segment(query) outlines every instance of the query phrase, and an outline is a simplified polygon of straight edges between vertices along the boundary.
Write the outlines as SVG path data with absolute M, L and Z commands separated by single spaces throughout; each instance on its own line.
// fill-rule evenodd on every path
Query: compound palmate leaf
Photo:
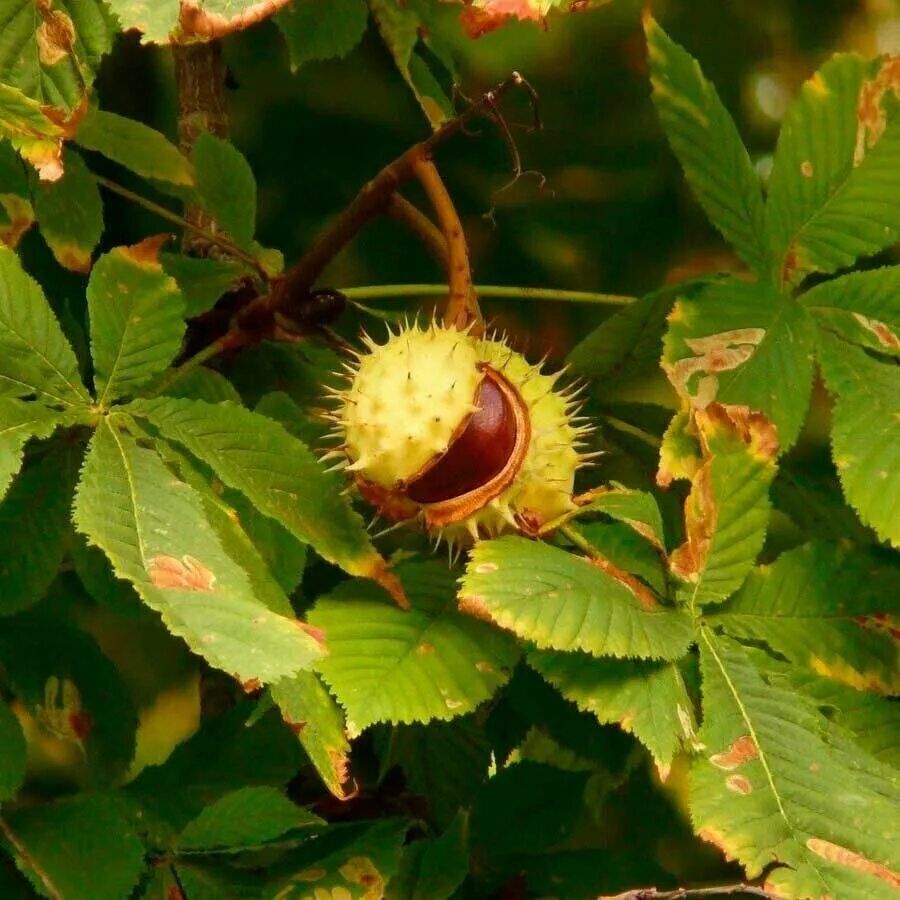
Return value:
M 763 234 L 764 212 L 760 182 L 731 117 L 723 105 L 714 87 L 704 76 L 697 62 L 681 47 L 670 39 L 651 16 L 647 14 L 644 24 L 648 45 L 654 102 L 670 143 L 683 168 L 686 177 L 710 219 L 754 272 L 761 275 L 766 270 L 766 254 Z
M 329 653 L 316 666 L 347 712 L 347 730 L 354 734 L 377 722 L 407 723 L 451 719 L 471 711 L 507 681 L 519 654 L 515 641 L 488 625 L 465 616 L 457 610 L 453 575 L 445 567 L 432 563 L 411 563 L 397 567 L 413 608 L 405 612 L 392 605 L 387 595 L 375 585 L 362 581 L 346 582 L 324 597 L 320 598 L 309 615 L 309 623 L 323 632 Z
M 103 420 L 92 439 L 76 496 L 75 521 L 79 530 L 108 556 L 118 577 L 130 580 L 146 603 L 161 614 L 166 627 L 212 664 L 246 681 L 270 682 L 309 667 L 321 653 L 320 644 L 290 619 L 273 613 L 253 595 L 248 576 L 226 554 L 203 513 L 202 501 L 193 489 L 175 477 L 152 450 L 141 447 L 122 429 L 125 417 Z
M 900 187 L 894 173 L 900 160 L 900 104 L 895 95 L 899 84 L 895 58 L 867 61 L 853 54 L 837 54 L 807 81 L 785 118 L 775 154 L 769 185 L 767 224 L 775 276 L 788 285 L 812 271 L 832 272 L 851 264 L 859 256 L 873 254 L 896 241 L 900 228 Z
M 691 814 L 697 833 L 742 863 L 752 878 L 775 862 L 767 877 L 767 885 L 773 892 L 793 898 L 835 897 L 844 900 L 894 899 L 900 883 L 900 844 L 897 811 L 900 800 L 900 776 L 847 742 L 802 695 L 768 682 L 753 666 L 750 655 L 738 645 L 704 628 L 701 638 L 701 667 L 703 676 L 705 757 L 696 762 L 692 771 Z
M 104 406 L 144 385 L 166 368 L 180 347 L 184 331 L 184 304 L 176 281 L 164 272 L 156 257 L 156 243 L 151 240 L 131 247 L 119 247 L 104 255 L 93 268 L 87 291 L 91 345 L 95 374 L 95 389 L 100 405 Z
M 673 659 L 683 654 L 692 640 L 692 625 L 686 614 L 661 605 L 647 589 L 609 574 L 602 566 L 558 548 L 519 537 L 511 536 L 479 543 L 472 551 L 460 592 L 460 606 L 464 610 L 506 628 L 541 647 L 563 650 L 582 649 L 595 655 Z
M 894 362 L 880 361 L 862 349 L 845 342 L 823 329 L 820 333 L 819 361 L 829 391 L 835 395 L 832 430 L 832 451 L 845 496 L 866 524 L 871 525 L 882 539 L 900 546 L 900 372 Z
M 181 444 L 211 467 L 225 484 L 243 493 L 262 512 L 278 521 L 297 538 L 312 545 L 323 557 L 340 565 L 352 574 L 373 577 L 382 571 L 384 564 L 370 543 L 360 518 L 339 494 L 341 489 L 338 479 L 328 474 L 306 445 L 292 436 L 278 423 L 229 402 L 214 404 L 172 398 L 136 401 L 128 408 L 136 416 L 147 419 L 167 437 Z
M 887 627 L 879 628 L 880 617 L 887 616 L 900 593 L 900 568 L 878 563 L 868 555 L 825 544 L 813 543 L 784 553 L 773 565 L 755 570 L 740 591 L 722 607 L 711 612 L 709 620 L 737 638 L 761 641 L 797 665 L 860 689 L 892 694 L 900 692 L 900 644 L 892 638 Z
M 602 724 L 618 724 L 625 730 L 633 733 L 650 751 L 662 778 L 667 777 L 675 754 L 683 741 L 694 739 L 692 703 L 675 664 L 633 660 L 600 659 L 587 654 L 538 651 L 529 654 L 528 661 L 542 676 L 582 710 L 592 713 Z
M 48 403 L 65 406 L 88 405 L 90 398 L 80 379 L 77 360 L 60 327 L 40 287 L 23 269 L 15 253 L 0 245 L 0 394 L 23 396 L 35 394 Z

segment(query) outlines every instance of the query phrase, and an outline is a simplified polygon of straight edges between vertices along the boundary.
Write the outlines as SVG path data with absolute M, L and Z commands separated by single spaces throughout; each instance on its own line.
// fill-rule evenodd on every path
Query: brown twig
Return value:
M 422 157 L 431 158 L 438 147 L 449 138 L 458 133 L 475 118 L 493 108 L 497 100 L 512 88 L 528 85 L 525 79 L 515 71 L 506 80 L 474 102 L 457 116 L 447 122 L 424 141 L 413 146 L 385 167 L 361 189 L 354 199 L 324 231 L 306 253 L 273 289 L 269 297 L 259 298 L 258 303 L 268 305 L 270 309 L 288 313 L 293 298 L 305 297 L 328 264 L 362 228 L 370 219 L 384 211 L 399 186 L 413 177 L 415 163 Z
M 399 194 L 395 193 L 391 197 L 385 210 L 385 214 L 403 225 L 416 236 L 449 278 L 449 254 L 447 244 L 442 233 L 429 218 L 414 205 Z
M 461 221 L 446 187 L 433 161 L 422 154 L 414 162 L 413 171 L 425 190 L 434 209 L 448 248 L 449 258 L 449 294 L 443 317 L 444 324 L 461 329 L 471 326 L 480 333 L 483 329 L 481 314 L 472 286 L 472 280 L 466 240 Z
M 597 900 L 683 900 L 683 898 L 697 898 L 721 896 L 731 896 L 740 894 L 772 900 L 786 900 L 782 896 L 760 887 L 746 884 L 735 884 L 731 885 L 697 888 L 678 888 L 666 891 L 660 891 L 654 887 L 629 890 L 615 895 L 598 896 Z
M 63 896 L 48 874 L 31 854 L 27 847 L 23 844 L 5 819 L 0 816 L 0 834 L 10 845 L 15 853 L 32 871 L 41 883 L 47 896 L 51 900 L 63 900 Z
M 209 41 L 173 45 L 172 49 L 179 104 L 178 128 L 180 149 L 190 158 L 195 141 L 205 132 L 226 138 L 229 132 L 224 89 L 226 72 L 220 41 Z M 216 222 L 208 212 L 196 204 L 185 204 L 184 215 L 189 222 L 206 232 L 217 232 Z M 199 255 L 208 255 L 211 246 L 209 242 L 192 234 L 184 234 L 183 250 Z

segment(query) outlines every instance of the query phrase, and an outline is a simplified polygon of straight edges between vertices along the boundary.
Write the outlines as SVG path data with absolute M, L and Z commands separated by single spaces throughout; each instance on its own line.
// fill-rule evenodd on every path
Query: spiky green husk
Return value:
M 514 480 L 496 497 L 463 521 L 443 527 L 438 535 L 453 544 L 468 544 L 471 540 L 517 530 L 531 532 L 573 508 L 574 474 L 583 458 L 578 449 L 584 430 L 573 423 L 577 405 L 572 393 L 555 389 L 560 374 L 545 374 L 498 338 L 473 338 L 469 333 L 433 324 L 424 328 L 415 323 L 378 345 L 366 338 L 367 353 L 361 354 L 347 389 L 336 394 L 340 406 L 334 418 L 346 469 L 388 490 L 409 480 L 436 456 L 445 452 L 456 432 L 475 407 L 474 400 L 486 366 L 499 373 L 516 389 L 528 408 L 531 435 L 527 453 Z M 416 506 L 421 519 L 427 507 Z

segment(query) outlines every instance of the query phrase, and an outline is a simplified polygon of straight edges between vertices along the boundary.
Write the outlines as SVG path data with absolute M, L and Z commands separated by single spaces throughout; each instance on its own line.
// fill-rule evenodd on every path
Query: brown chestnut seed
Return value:
M 515 417 L 505 396 L 492 379 L 486 377 L 480 384 L 475 401 L 477 408 L 469 418 L 463 431 L 444 453 L 407 487 L 406 493 L 415 502 L 424 504 L 442 502 L 469 492 L 488 482 L 502 470 L 511 456 L 516 440 L 516 426 Z

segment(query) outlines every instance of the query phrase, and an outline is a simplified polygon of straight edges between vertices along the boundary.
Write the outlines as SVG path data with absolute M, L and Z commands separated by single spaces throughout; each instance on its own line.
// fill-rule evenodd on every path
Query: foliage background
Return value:
M 495 134 L 455 142 L 440 166 L 465 220 L 479 282 L 541 285 L 639 295 L 671 280 L 738 266 L 691 196 L 665 140 L 650 100 L 639 4 L 618 0 L 600 11 L 554 18 L 549 32 L 515 23 L 472 43 L 454 27 L 457 10 L 446 8 L 447 32 L 470 94 L 521 68 L 540 92 L 545 131 L 520 137 L 526 165 L 548 177 L 544 191 L 529 177 L 492 199 L 492 193 L 509 179 L 509 157 Z M 492 723 L 516 735 L 536 708 L 555 726 L 544 730 L 579 752 L 568 768 L 521 770 L 496 782 L 471 824 L 480 892 L 516 897 L 518 868 L 530 868 L 529 888 L 538 895 L 588 896 L 589 892 L 652 884 L 737 880 L 742 872 L 691 836 L 685 810 L 684 773 L 677 768 L 663 789 L 650 767 L 634 767 L 631 746 L 612 730 L 581 735 L 579 723 L 525 669 L 511 691 L 511 723 Z M 230 108 L 233 140 L 250 162 L 259 186 L 258 239 L 294 258 L 376 169 L 421 137 L 427 126 L 373 28 L 345 60 L 307 64 L 293 77 L 275 25 L 267 23 L 227 40 L 226 56 L 233 81 Z M 667 30 L 696 55 L 738 123 L 756 164 L 765 171 L 783 111 L 802 80 L 837 49 L 896 53 L 898 11 L 889 3 L 694 2 L 654 5 Z M 199 689 L 188 660 L 166 643 L 157 628 L 98 613 L 91 626 L 123 669 L 146 721 L 142 763 L 163 761 L 174 742 L 197 728 Z M 97 88 L 102 108 L 145 121 L 172 136 L 176 110 L 169 54 L 126 35 L 102 67 Z M 143 804 L 164 803 L 216 757 L 221 788 L 285 782 L 298 765 L 297 749 L 281 735 L 230 756 L 227 721 L 178 766 L 136 788 Z M 336 822 L 416 811 L 396 772 L 379 782 L 386 760 L 428 757 L 419 736 L 400 727 L 392 737 L 377 729 L 360 740 L 353 762 L 361 782 L 377 786 L 354 805 L 329 807 L 317 785 L 300 779 L 291 794 Z M 369 227 L 322 279 L 337 286 L 437 280 L 433 264 L 398 226 L 385 220 Z M 533 352 L 549 348 L 556 360 L 608 313 L 596 308 L 488 300 L 485 310 Z M 590 789 L 616 795 L 599 822 L 559 822 L 593 847 L 599 835 L 605 850 L 579 857 L 577 842 L 547 870 L 516 858 L 540 855 L 540 833 L 548 827 L 542 796 L 578 797 L 585 787 L 584 758 L 602 759 L 609 779 L 594 778 Z M 20 245 L 26 269 L 36 273 L 62 321 L 84 319 L 84 280 L 56 266 L 35 229 Z M 239 845 L 243 835 L 204 835 L 198 825 L 193 847 L 183 833 L 180 848 L 203 858 L 182 863 L 179 883 L 190 897 L 243 895 L 240 871 L 227 884 L 202 852 Z M 609 451 L 590 482 L 618 478 L 633 486 L 650 486 L 653 454 L 636 446 L 607 422 L 600 436 Z M 811 479 L 834 479 L 826 441 L 828 407 L 824 390 L 817 386 L 811 420 L 788 465 Z M 50 741 L 31 760 L 36 796 L 54 796 L 86 778 L 77 755 Z M 103 251 L 159 231 L 158 219 L 108 194 Z M 622 402 L 677 403 L 661 372 L 650 372 L 616 389 Z M 284 815 L 271 829 L 278 836 L 316 825 L 262 793 L 240 799 Z M 802 539 L 794 524 L 776 512 L 762 559 L 773 559 Z M 454 806 L 476 792 L 463 771 L 443 809 L 433 794 L 431 813 L 453 839 Z M 159 809 L 150 831 L 186 824 L 203 805 L 188 798 L 183 809 Z M 320 565 L 307 573 L 301 605 L 332 585 L 335 572 Z M 462 727 L 454 759 L 485 752 L 476 735 Z M 229 706 L 233 698 L 219 684 L 205 684 L 205 710 Z M 161 865 L 145 885 L 148 896 L 165 896 L 169 869 Z M 94 167 L 147 194 L 147 185 L 92 157 Z M 29 892 L 10 864 L 4 863 L 5 891 Z M 61 835 L 91 811 L 78 810 L 69 824 L 64 806 L 54 832 Z M 231 373 L 252 387 L 257 360 Z M 678 519 L 677 488 L 663 510 L 668 524 Z M 217 811 L 217 822 L 253 816 L 240 809 Z M 532 758 L 559 753 L 535 737 Z M 375 834 L 373 859 L 391 836 Z M 564 871 L 563 886 L 540 883 Z M 496 202 L 494 227 L 482 216 Z M 351 313 L 344 330 L 352 335 L 356 324 Z M 438 774 L 452 778 L 444 757 Z M 889 250 L 877 262 L 895 262 Z M 507 847 L 501 839 L 516 824 Z M 28 817 L 16 827 L 28 834 Z

